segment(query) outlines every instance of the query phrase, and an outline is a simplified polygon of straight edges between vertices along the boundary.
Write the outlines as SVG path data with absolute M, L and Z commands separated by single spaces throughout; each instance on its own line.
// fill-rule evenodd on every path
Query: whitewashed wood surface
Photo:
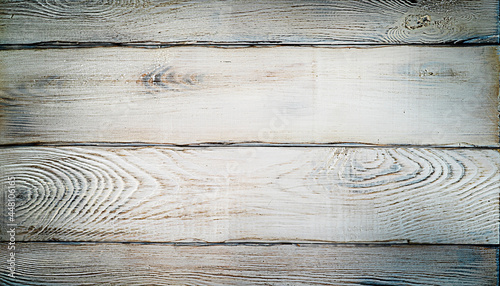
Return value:
M 341 0 L 337 1 L 295 0 L 182 0 L 110 0 L 106 1 L 6 0 L 0 3 L 0 241 L 0 285 L 499 285 L 500 196 L 499 105 L 499 0 Z M 7 240 L 6 187 L 13 176 L 16 183 L 16 278 L 9 277 Z
M 330 48 L 298 47 L 240 48 L 181 47 L 162 49 L 110 48 L 0 51 L 2 74 L 0 84 L 0 98 L 3 110 L 0 125 L 0 142 L 4 144 L 66 142 L 135 142 L 179 144 L 252 142 L 275 143 L 344 143 L 479 146 L 499 146 L 498 107 L 499 70 L 497 46 L 462 47 L 387 47 L 368 48 L 352 47 Z
M 498 0 L 447 0 L 443 1 L 423 0 L 389 0 L 377 1 L 363 0 L 319 1 L 269 0 L 247 1 L 242 0 L 220 1 L 154 1 L 138 0 L 82 1 L 72 2 L 57 0 L 3 0 L 0 9 L 0 20 L 2 31 L 1 44 L 27 44 L 51 41 L 54 47 L 69 42 L 77 43 L 88 42 L 105 44 L 122 43 L 219 43 L 223 42 L 272 43 L 347 43 L 352 44 L 373 43 L 498 43 Z
M 457 244 L 499 244 L 499 220 L 500 156 L 498 150 L 414 148 L 242 148 L 231 147 L 215 148 L 147 148 L 63 147 L 59 148 L 25 147 L 0 150 L 3 185 L 9 177 L 15 177 L 18 191 L 17 236 L 19 241 L 139 241 L 164 242 L 193 241 L 223 242 L 234 241 L 383 242 Z M 1 238 L 8 239 L 4 231 Z
M 323 245 L 241 245 L 179 246 L 156 244 L 106 244 L 80 243 L 70 244 L 48 243 L 23 243 L 18 245 L 18 254 L 20 273 L 14 280 L 6 275 L 5 259 L 0 260 L 0 278 L 4 285 L 88 285 L 92 284 L 111 285 L 374 285 L 497 285 L 499 276 L 498 269 L 498 248 L 467 246 L 375 246 Z M 0 255 L 6 255 L 5 248 L 1 248 Z

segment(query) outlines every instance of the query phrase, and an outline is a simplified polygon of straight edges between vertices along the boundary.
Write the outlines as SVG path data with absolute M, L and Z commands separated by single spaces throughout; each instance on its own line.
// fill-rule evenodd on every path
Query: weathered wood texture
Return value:
M 33 0 L 29 1 L 5 0 L 0 8 L 1 33 L 0 44 L 20 44 L 53 41 L 94 42 L 174 42 L 203 43 L 238 42 L 310 43 L 451 43 L 459 42 L 498 43 L 498 0 L 452 0 L 440 1 L 428 0 L 418 1 L 396 0 L 374 1 L 366 0 L 318 1 L 272 0 L 250 1 L 239 0 L 225 1 L 149 1 L 141 0 L 79 1 L 75 3 L 58 0 Z
M 113 48 L 1 51 L 2 74 L 0 85 L 2 125 L 0 142 L 4 144 L 38 142 L 141 142 L 183 144 L 210 142 L 330 143 L 335 142 L 355 142 L 375 144 L 434 144 L 498 146 L 498 80 L 499 70 L 497 47 L 420 47 L 338 48 L 288 47 L 225 49 L 221 48 L 183 47 L 150 50 L 126 48 Z
M 458 246 L 404 246 L 366 247 L 323 245 L 288 245 L 254 246 L 242 245 L 234 246 L 216 245 L 200 247 L 190 246 L 125 244 L 69 244 L 47 243 L 23 243 L 16 246 L 16 254 L 18 265 L 18 275 L 14 279 L 7 276 L 5 259 L 0 260 L 0 278 L 4 285 L 194 285 L 498 285 L 498 248 L 493 248 Z M 6 258 L 6 248 L 2 247 L 0 252 Z
M 499 223 L 500 153 L 495 150 L 402 148 L 234 148 L 148 148 L 62 147 L 58 148 L 27 147 L 2 149 L 0 153 L 2 187 L 9 176 L 15 177 L 18 201 L 16 211 L 17 235 L 18 241 L 134 241 L 168 242 L 179 241 L 319 241 L 342 242 L 392 242 L 486 244 L 499 244 Z M 1 239 L 8 240 L 4 231 Z

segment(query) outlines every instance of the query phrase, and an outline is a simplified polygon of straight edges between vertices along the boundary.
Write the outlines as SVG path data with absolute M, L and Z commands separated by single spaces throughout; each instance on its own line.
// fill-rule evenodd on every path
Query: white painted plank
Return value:
M 141 142 L 183 144 L 213 142 L 327 143 L 352 142 L 375 144 L 417 144 L 498 146 L 498 82 L 499 70 L 497 46 L 467 47 L 413 47 L 400 46 L 376 48 L 324 48 L 304 47 L 228 48 L 182 47 L 163 49 L 110 48 L 0 51 L 2 74 L 0 84 L 1 105 L 0 142 L 6 144 L 41 142 Z
M 451 0 L 441 1 L 425 0 L 409 1 L 405 0 L 377 1 L 362 0 L 320 1 L 269 0 L 249 1 L 240 0 L 220 1 L 146 1 L 140 0 L 67 3 L 63 1 L 5 0 L 0 8 L 2 31 L 1 44 L 22 44 L 52 41 L 121 43 L 125 42 L 208 43 L 232 42 L 311 43 L 454 43 L 459 42 L 482 43 L 498 43 L 498 0 Z
M 125 244 L 68 244 L 46 243 L 23 243 L 16 246 L 17 274 L 10 278 L 5 259 L 1 260 L 0 278 L 4 285 L 102 285 L 107 284 L 140 285 L 497 285 L 499 276 L 498 269 L 498 248 L 451 246 L 413 246 L 359 247 L 344 245 L 276 245 L 266 246 L 246 245 L 228 246 L 222 245 L 200 246 L 188 246 Z M 0 252 L 4 258 L 8 253 L 3 246 Z
M 233 147 L 176 149 L 155 147 L 143 148 L 70 147 L 50 148 L 27 147 L 0 149 L 0 162 L 2 167 L 1 186 L 6 189 L 9 177 L 14 177 L 17 193 L 16 223 L 18 241 L 142 241 L 161 242 L 184 241 L 293 241 L 449 243 L 468 244 L 499 244 L 499 222 L 500 156 L 498 150 L 403 148 L 237 148 Z M 1 238 L 8 239 L 4 231 Z

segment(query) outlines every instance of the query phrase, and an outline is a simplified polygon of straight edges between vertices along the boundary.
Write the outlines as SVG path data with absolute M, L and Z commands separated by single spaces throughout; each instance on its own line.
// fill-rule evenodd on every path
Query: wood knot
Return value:
M 407 15 L 405 19 L 405 28 L 410 29 L 408 30 L 413 30 L 429 26 L 431 22 L 431 17 L 428 15 Z
M 171 66 L 165 67 L 159 67 L 149 72 L 142 74 L 137 82 L 145 86 L 149 91 L 154 92 L 158 92 L 166 90 L 178 91 L 188 89 L 202 82 L 203 76 L 198 74 L 192 73 L 188 73 L 186 74 L 175 72 Z

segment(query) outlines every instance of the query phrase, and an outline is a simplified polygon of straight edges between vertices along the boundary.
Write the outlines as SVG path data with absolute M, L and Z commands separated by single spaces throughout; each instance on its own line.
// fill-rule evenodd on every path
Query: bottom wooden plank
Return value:
M 17 243 L 15 251 L 15 274 L 11 278 L 7 265 L 7 247 L 1 247 L 2 259 L 1 277 L 3 285 L 66 285 L 70 284 L 121 285 L 135 284 L 148 285 L 214 285 L 218 284 L 235 285 L 347 285 L 498 285 L 499 248 L 473 246 L 433 246 L 411 245 L 387 246 L 367 246 L 320 244 L 291 244 L 251 245 L 245 244 L 194 246 L 178 246 L 166 244 L 64 243 Z

